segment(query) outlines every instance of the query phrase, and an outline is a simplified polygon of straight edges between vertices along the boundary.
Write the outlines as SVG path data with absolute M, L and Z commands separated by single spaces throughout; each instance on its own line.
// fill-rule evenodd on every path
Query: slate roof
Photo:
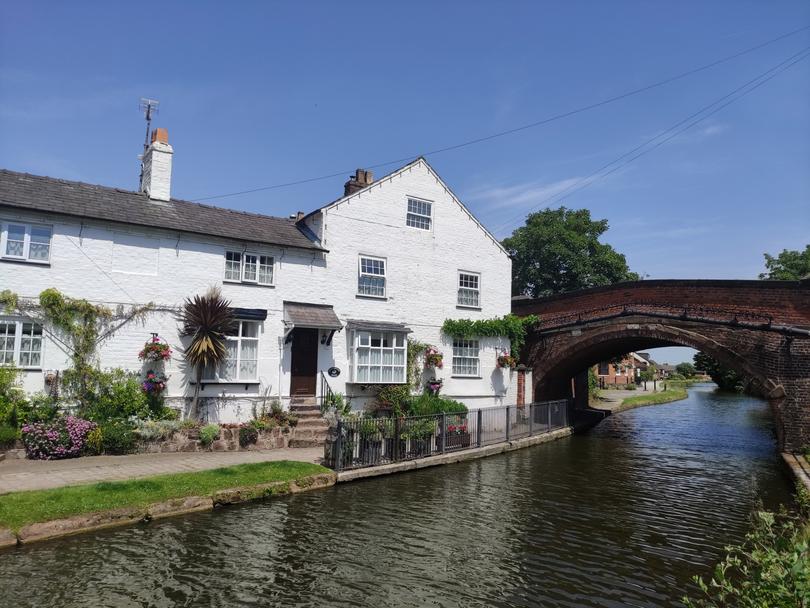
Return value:
M 21 209 L 62 214 L 82 218 L 89 218 L 152 227 L 158 227 L 190 233 L 223 237 L 237 240 L 319 251 L 326 251 L 296 226 L 295 220 L 238 211 L 175 199 L 166 202 L 151 200 L 143 193 L 0 169 L 0 205 Z

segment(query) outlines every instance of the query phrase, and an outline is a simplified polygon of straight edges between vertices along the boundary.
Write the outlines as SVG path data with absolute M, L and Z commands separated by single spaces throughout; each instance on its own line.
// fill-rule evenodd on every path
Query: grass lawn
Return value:
M 688 394 L 686 389 L 682 387 L 674 387 L 661 392 L 641 395 L 627 398 L 622 401 L 622 405 L 628 405 L 635 406 L 659 404 L 675 401 L 687 398 Z
M 72 486 L 51 489 L 0 494 L 0 527 L 10 528 L 16 531 L 27 524 L 64 518 L 76 515 L 125 507 L 139 507 L 174 498 L 211 495 L 214 491 L 243 486 L 248 486 L 280 481 L 292 481 L 312 475 L 329 472 L 326 468 L 314 464 L 290 461 L 275 461 L 244 464 L 198 472 L 171 474 L 124 481 L 102 482 L 96 484 Z

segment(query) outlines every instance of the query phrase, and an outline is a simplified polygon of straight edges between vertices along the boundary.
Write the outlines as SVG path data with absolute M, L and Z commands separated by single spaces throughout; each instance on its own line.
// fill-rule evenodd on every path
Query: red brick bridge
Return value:
M 799 281 L 679 280 L 649 280 L 588 289 L 540 299 L 514 298 L 512 311 L 519 316 L 537 315 L 540 321 L 527 336 L 522 358 L 533 371 L 533 400 L 574 398 L 575 410 L 587 409 L 587 369 L 593 364 L 629 352 L 665 346 L 686 346 L 700 350 L 747 377 L 750 391 L 767 398 L 774 412 L 777 435 L 781 449 L 793 451 L 810 444 L 810 279 Z

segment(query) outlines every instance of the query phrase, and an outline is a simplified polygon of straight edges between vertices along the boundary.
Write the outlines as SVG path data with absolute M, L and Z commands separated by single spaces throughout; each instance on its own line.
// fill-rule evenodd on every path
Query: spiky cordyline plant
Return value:
M 198 399 L 203 372 L 207 367 L 216 368 L 224 361 L 227 355 L 226 340 L 225 336 L 232 327 L 234 320 L 229 301 L 224 299 L 219 288 L 213 287 L 203 295 L 196 295 L 192 298 L 186 298 L 181 315 L 182 335 L 191 337 L 191 342 L 184 352 L 185 361 L 196 370 L 196 382 L 192 406 L 192 411 L 196 416 Z

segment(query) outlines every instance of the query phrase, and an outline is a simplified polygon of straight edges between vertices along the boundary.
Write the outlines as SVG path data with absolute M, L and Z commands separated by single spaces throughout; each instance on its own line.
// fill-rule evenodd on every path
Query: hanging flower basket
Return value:
M 426 388 L 429 393 L 433 395 L 438 395 L 441 389 L 443 383 L 442 379 L 431 378 L 426 384 Z
M 172 355 L 172 351 L 169 345 L 165 342 L 157 335 L 153 335 L 151 339 L 145 343 L 144 347 L 138 354 L 139 359 L 145 361 L 166 361 L 170 359 Z
M 443 354 L 434 346 L 428 346 L 425 351 L 424 358 L 424 362 L 425 368 L 432 368 L 441 369 L 443 366 Z
M 497 358 L 496 363 L 499 368 L 507 368 L 512 369 L 516 367 L 517 363 L 516 358 L 512 356 L 508 353 L 504 351 Z
M 167 378 L 165 374 L 150 369 L 146 374 L 141 386 L 142 390 L 150 396 L 158 396 L 164 392 L 166 388 Z

